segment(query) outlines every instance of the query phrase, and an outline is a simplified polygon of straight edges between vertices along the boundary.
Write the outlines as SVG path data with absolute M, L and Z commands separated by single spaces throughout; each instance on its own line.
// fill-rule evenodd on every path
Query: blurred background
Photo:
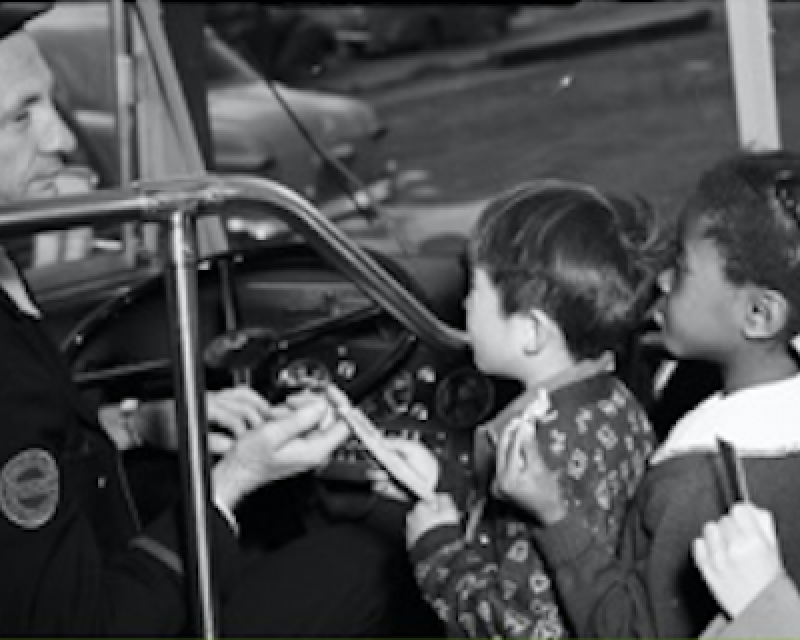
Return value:
M 433 233 L 465 235 L 484 202 L 499 191 L 525 180 L 544 177 L 584 180 L 625 195 L 642 196 L 670 217 L 700 171 L 740 145 L 724 0 L 628 2 L 607 0 L 542 2 L 513 5 L 368 5 L 238 2 L 163 3 L 172 47 L 185 46 L 185 54 L 177 57 L 191 109 L 209 116 L 195 118 L 208 165 L 220 173 L 244 173 L 274 178 L 314 202 L 324 214 L 341 222 L 350 216 L 388 219 L 410 244 Z M 102 159 L 104 184 L 117 184 L 121 174 L 113 156 L 114 87 L 110 59 L 95 52 L 108 45 L 105 3 L 61 2 L 30 27 L 56 71 L 68 112 L 86 133 L 86 149 Z M 768 1 L 781 143 L 792 148 L 800 135 L 800 1 Z M 229 220 L 231 233 L 257 242 L 275 234 L 275 225 L 241 216 Z M 200 42 L 191 43 L 190 33 L 201 34 Z
M 548 175 L 587 180 L 623 193 L 639 193 L 666 210 L 674 208 L 700 169 L 739 145 L 725 17 L 725 2 L 696 0 L 691 2 L 621 2 L 601 1 L 511 5 L 311 6 L 240 3 L 211 4 L 208 22 L 263 72 L 295 86 L 357 97 L 373 106 L 387 126 L 386 152 L 399 170 L 394 205 L 442 205 L 482 199 L 522 180 Z M 800 2 L 770 2 L 775 66 L 783 144 L 792 147 L 800 133 L 800 37 Z M 280 28 L 284 40 L 265 35 Z

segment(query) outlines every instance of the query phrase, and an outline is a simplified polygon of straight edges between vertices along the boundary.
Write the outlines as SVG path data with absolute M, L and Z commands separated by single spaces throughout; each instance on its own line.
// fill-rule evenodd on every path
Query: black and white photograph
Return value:
M 800 3 L 796 0 L 545 0 L 520 4 L 182 2 L 163 0 L 61 0 L 0 3 L 0 637 L 371 638 L 800 638 Z

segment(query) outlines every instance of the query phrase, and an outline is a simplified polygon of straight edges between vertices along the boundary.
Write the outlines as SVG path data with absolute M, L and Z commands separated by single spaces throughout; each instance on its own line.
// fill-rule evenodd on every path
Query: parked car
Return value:
M 329 215 L 342 215 L 357 212 L 352 202 L 383 202 L 392 195 L 392 162 L 386 157 L 382 141 L 389 131 L 372 106 L 360 99 L 317 91 L 295 89 L 281 83 L 268 81 L 209 28 L 206 33 L 206 63 L 208 103 L 213 144 L 214 169 L 222 173 L 243 173 L 264 176 L 281 182 L 311 200 Z M 107 6 L 103 2 L 79 3 L 60 3 L 28 25 L 54 70 L 76 119 L 89 131 L 96 131 L 95 139 L 105 140 L 97 152 L 111 159 L 108 147 L 113 136 L 111 119 L 116 101 Z
M 340 42 L 358 54 L 372 56 L 440 47 L 494 37 L 504 34 L 508 31 L 511 19 L 518 9 L 515 5 L 498 4 L 494 5 L 469 4 L 455 5 L 376 5 L 354 5 L 306 8 L 307 12 L 316 20 L 330 25 Z
M 328 60 L 337 54 L 338 46 L 336 35 L 328 24 L 315 19 L 312 14 L 292 5 L 278 5 L 255 2 L 226 2 L 207 3 L 207 20 L 221 38 L 229 44 L 260 72 L 271 78 L 287 82 L 301 84 L 322 72 Z

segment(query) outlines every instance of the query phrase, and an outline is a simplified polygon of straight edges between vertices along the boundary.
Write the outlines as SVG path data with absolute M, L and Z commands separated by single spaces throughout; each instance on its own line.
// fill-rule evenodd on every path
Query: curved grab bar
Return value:
M 242 199 L 248 202 L 269 203 L 277 207 L 277 211 L 270 209 L 270 213 L 280 218 L 295 231 L 301 232 L 305 240 L 333 265 L 366 289 L 365 294 L 380 304 L 396 319 L 405 325 L 414 329 L 421 340 L 438 349 L 461 349 L 469 346 L 465 333 L 446 324 L 437 317 L 406 289 L 375 260 L 310 203 L 287 187 L 268 180 L 246 176 L 228 176 L 223 179 L 227 198 L 234 201 Z
M 162 182 L 143 182 L 126 189 L 107 190 L 49 200 L 31 201 L 0 207 L 0 237 L 10 232 L 31 232 L 61 228 L 101 221 L 129 220 L 162 221 L 175 209 L 201 215 L 213 213 L 213 207 L 224 202 L 243 202 L 269 207 L 269 216 L 277 216 L 293 230 L 301 233 L 308 243 L 336 267 L 365 288 L 365 294 L 380 304 L 399 321 L 413 329 L 425 343 L 439 349 L 462 349 L 468 346 L 466 334 L 442 321 L 397 282 L 395 278 L 308 201 L 290 189 L 271 180 L 249 176 L 219 176 L 210 174 L 197 178 L 187 178 Z

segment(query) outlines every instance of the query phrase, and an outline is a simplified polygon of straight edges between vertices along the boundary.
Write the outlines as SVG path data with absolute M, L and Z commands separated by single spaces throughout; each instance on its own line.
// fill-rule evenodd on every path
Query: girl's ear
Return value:
M 769 339 L 779 334 L 784 328 L 788 319 L 789 307 L 787 300 L 780 292 L 762 287 L 752 287 L 747 291 L 745 300 L 746 306 L 744 317 L 744 332 L 746 337 L 754 339 Z

